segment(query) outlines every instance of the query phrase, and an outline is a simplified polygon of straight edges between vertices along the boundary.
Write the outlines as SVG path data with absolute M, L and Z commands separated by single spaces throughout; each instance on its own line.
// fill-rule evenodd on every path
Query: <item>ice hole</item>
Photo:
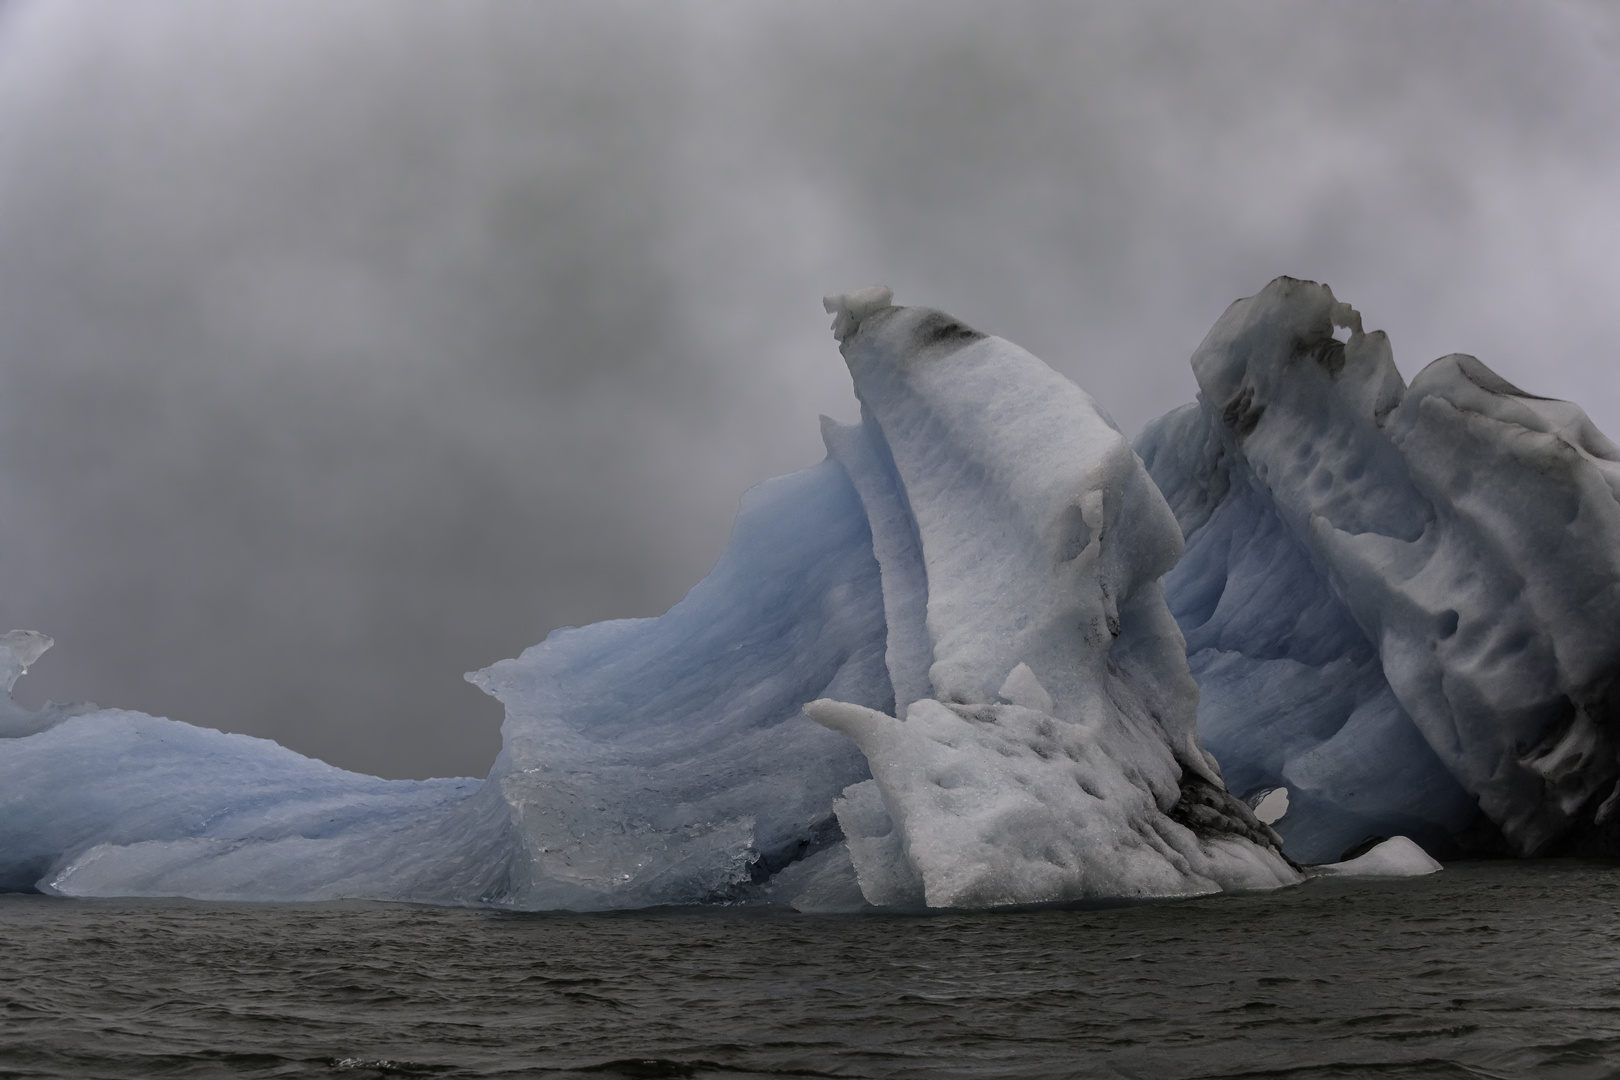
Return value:
M 1271 825 L 1283 818 L 1287 814 L 1289 800 L 1287 787 L 1277 787 L 1264 795 L 1253 807 L 1256 818 L 1266 825 Z

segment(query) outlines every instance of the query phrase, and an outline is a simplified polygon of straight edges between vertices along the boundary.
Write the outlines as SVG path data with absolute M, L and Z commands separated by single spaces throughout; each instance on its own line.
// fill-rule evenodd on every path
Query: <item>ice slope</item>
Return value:
M 837 841 L 833 798 L 868 775 L 857 749 L 801 716 L 803 702 L 827 693 L 891 708 L 877 570 L 859 501 L 837 464 L 824 464 L 757 486 L 745 498 L 730 545 L 710 577 L 665 616 L 560 630 L 539 646 L 472 677 L 509 705 L 503 748 L 487 780 L 388 781 L 341 771 L 268 742 L 116 710 L 96 711 L 0 744 L 0 886 L 78 895 L 181 895 L 209 899 L 322 899 L 350 897 L 583 909 L 764 899 L 758 882 L 788 863 Z
M 80 896 L 179 895 L 222 900 L 314 900 L 361 896 L 453 903 L 499 898 L 506 868 L 498 829 L 475 812 L 478 780 L 388 781 L 338 770 L 268 742 L 120 710 L 103 710 L 67 720 L 45 732 L 1 746 L 5 787 L 0 798 L 0 887 Z
M 523 654 L 468 677 L 505 704 L 504 747 L 489 778 L 510 809 L 535 878 L 516 902 L 531 907 L 613 907 L 748 900 L 775 871 L 838 840 L 832 802 L 843 789 L 869 776 L 856 748 L 802 717 L 804 702 L 829 695 L 888 709 L 894 695 L 884 665 L 885 639 L 880 577 L 862 504 L 842 467 L 828 462 L 757 486 L 745 497 L 729 546 L 710 576 L 664 616 L 560 630 Z
M 343 772 L 265 742 L 116 710 L 7 715 L 0 747 L 0 886 L 81 895 L 127 894 L 286 900 L 350 896 L 539 909 L 769 901 L 818 910 L 955 907 L 1196 894 L 1223 888 L 1267 888 L 1300 880 L 1247 807 L 1227 793 L 1195 733 L 1194 685 L 1158 580 L 1182 550 L 1178 525 L 1128 445 L 1085 394 L 1026 353 L 930 309 L 892 307 L 886 290 L 870 290 L 831 303 L 863 412 L 857 425 L 823 424 L 828 460 L 747 493 L 728 547 L 711 575 L 664 616 L 559 630 L 535 648 L 468 677 L 506 705 L 502 750 L 487 780 L 387 781 Z M 24 634 L 5 643 L 20 672 L 39 642 Z
M 1282 278 L 1226 311 L 1192 358 L 1200 400 L 1147 426 L 1135 446 L 1182 524 L 1188 550 L 1164 583 L 1200 686 L 1199 727 L 1236 793 L 1286 785 L 1291 809 L 1275 826 L 1299 861 L 1327 862 L 1368 834 L 1404 833 L 1443 853 L 1494 828 L 1517 853 L 1541 852 L 1562 836 L 1602 827 L 1615 807 L 1616 676 L 1620 662 L 1620 453 L 1574 405 L 1525 394 L 1467 355 L 1438 359 L 1405 387 L 1382 332 L 1364 333 L 1359 314 L 1319 284 Z
M 71 895 L 182 895 L 237 900 L 328 899 L 349 896 L 384 896 L 450 902 L 500 893 L 508 869 L 502 830 L 477 799 L 482 784 L 475 780 L 388 781 L 344 771 L 262 740 L 94 705 L 47 705 L 36 713 L 23 709 L 7 695 L 0 702 L 6 737 L 0 739 L 0 891 L 38 890 Z M 6 689 L 52 642 L 43 635 L 15 631 L 0 638 L 0 673 L 7 673 Z

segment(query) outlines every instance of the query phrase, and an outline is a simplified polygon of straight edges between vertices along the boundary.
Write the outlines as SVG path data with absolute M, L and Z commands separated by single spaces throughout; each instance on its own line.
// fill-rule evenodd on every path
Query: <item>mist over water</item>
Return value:
M 214 1076 L 399 1076 L 1031 1078 L 1472 1077 L 1578 1080 L 1611 1076 L 1620 1054 L 1620 1005 L 1612 976 L 1620 959 L 1612 863 L 1546 861 L 1456 864 L 1426 879 L 1320 881 L 1277 893 L 1102 910 L 940 915 L 930 918 L 806 916 L 781 911 L 712 909 L 596 915 L 525 915 L 365 904 L 228 906 L 156 901 L 64 901 L 17 895 L 0 897 L 0 935 L 7 944 L 0 982 L 0 1074 L 36 1077 Z
M 1194 395 L 1186 359 L 1226 304 L 1281 273 L 1325 281 L 1390 335 L 1407 376 L 1441 353 L 1469 350 L 1528 391 L 1577 399 L 1611 436 L 1620 432 L 1613 237 L 1620 234 L 1620 46 L 1603 5 L 1133 4 L 462 4 L 56 0 L 0 7 L 0 622 L 50 632 L 60 643 L 17 688 L 25 701 L 82 698 L 267 737 L 341 765 L 391 775 L 484 774 L 498 746 L 499 708 L 459 677 L 538 641 L 555 626 L 662 612 L 709 569 L 747 485 L 820 459 L 816 414 L 855 410 L 819 298 L 876 281 L 1023 345 L 1086 387 L 1128 431 Z

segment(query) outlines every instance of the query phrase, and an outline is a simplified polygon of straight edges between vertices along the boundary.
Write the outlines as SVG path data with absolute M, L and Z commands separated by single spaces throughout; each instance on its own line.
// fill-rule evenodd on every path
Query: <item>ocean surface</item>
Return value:
M 602 915 L 496 913 L 376 904 L 224 905 L 177 901 L 72 901 L 17 895 L 0 897 L 0 1076 L 15 1077 L 858 1077 L 890 1078 L 1181 1077 L 1620 1077 L 1620 863 L 1579 861 L 1455 864 L 1428 879 L 1315 882 L 1278 893 L 1122 908 L 906 917 L 811 916 L 753 909 L 676 910 Z

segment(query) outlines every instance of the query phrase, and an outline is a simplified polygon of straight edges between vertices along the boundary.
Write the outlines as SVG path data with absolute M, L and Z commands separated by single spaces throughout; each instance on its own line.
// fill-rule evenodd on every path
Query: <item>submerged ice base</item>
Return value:
M 502 751 L 487 780 L 387 781 L 346 773 L 265 742 L 113 710 L 42 719 L 0 747 L 0 885 L 74 895 L 178 895 L 216 899 L 323 899 L 344 896 L 515 907 L 594 909 L 701 903 L 785 902 L 808 910 L 913 909 L 1179 896 L 1298 882 L 1269 828 L 1227 792 L 1195 729 L 1196 688 L 1158 579 L 1182 553 L 1179 525 L 1127 442 L 1082 391 L 1021 350 L 930 309 L 894 307 L 883 289 L 828 301 L 863 411 L 857 425 L 823 424 L 828 460 L 747 493 L 729 545 L 712 574 L 664 616 L 559 630 L 533 649 L 469 677 L 506 706 Z

